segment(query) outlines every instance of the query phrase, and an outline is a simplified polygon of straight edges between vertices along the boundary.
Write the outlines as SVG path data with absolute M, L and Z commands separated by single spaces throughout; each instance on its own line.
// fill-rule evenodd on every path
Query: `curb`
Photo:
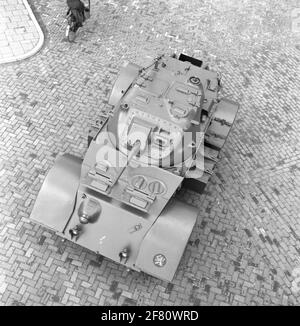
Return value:
M 39 35 L 39 39 L 38 42 L 33 49 L 21 55 L 12 57 L 10 58 L 0 60 L 0 64 L 16 62 L 17 61 L 23 60 L 34 55 L 35 54 L 42 48 L 44 41 L 45 38 L 41 28 L 36 19 L 30 6 L 27 1 L 28 0 L 22 0 L 24 5 L 28 12 L 28 14 L 34 25 Z

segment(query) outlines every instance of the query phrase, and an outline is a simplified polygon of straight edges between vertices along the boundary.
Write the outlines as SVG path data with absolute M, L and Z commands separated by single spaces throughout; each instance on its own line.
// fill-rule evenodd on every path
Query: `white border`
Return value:
M 32 20 L 35 27 L 38 33 L 39 37 L 38 43 L 30 50 L 27 52 L 21 55 L 15 56 L 11 56 L 10 58 L 0 59 L 0 64 L 4 63 L 8 63 L 22 60 L 34 55 L 35 54 L 40 50 L 44 42 L 44 35 L 33 13 L 31 8 L 28 3 L 27 0 L 22 0 L 24 5 L 28 12 L 30 19 Z

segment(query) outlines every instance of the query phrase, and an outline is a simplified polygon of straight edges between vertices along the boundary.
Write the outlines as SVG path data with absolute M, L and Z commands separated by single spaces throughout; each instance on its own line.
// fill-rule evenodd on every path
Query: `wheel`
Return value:
M 66 28 L 66 38 L 67 38 L 69 42 L 74 42 L 76 35 L 76 31 L 75 24 L 72 20 L 71 22 L 68 22 L 68 24 Z
M 90 9 L 89 8 L 85 8 L 84 14 L 85 18 L 85 20 L 89 19 L 90 17 Z
M 69 15 L 67 18 L 66 36 L 69 42 L 74 42 L 76 35 L 77 28 L 76 27 L 76 23 L 73 18 L 72 15 Z
M 76 33 L 70 30 L 67 37 L 69 42 L 74 42 L 74 41 L 76 37 Z

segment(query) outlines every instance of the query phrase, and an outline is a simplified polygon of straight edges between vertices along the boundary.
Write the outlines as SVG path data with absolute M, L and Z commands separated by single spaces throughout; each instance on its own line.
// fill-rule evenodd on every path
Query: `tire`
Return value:
M 74 42 L 76 35 L 75 27 L 75 23 L 72 21 L 68 21 L 68 23 L 66 29 L 66 38 L 67 38 L 69 42 Z
M 88 20 L 90 17 L 90 10 L 88 9 L 87 11 L 86 8 L 84 12 L 85 20 Z
M 70 30 L 68 36 L 67 37 L 69 42 L 74 42 L 74 41 L 76 37 L 76 33 Z
M 70 14 L 67 18 L 67 24 L 66 31 L 65 35 L 69 42 L 74 42 L 76 36 L 76 32 L 78 28 L 76 28 L 76 24 L 72 16 Z

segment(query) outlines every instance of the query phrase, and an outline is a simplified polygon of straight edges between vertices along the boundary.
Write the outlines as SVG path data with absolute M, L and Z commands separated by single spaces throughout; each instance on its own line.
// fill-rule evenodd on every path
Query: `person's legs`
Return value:
M 78 29 L 78 28 L 83 26 L 82 23 L 83 22 L 82 17 L 79 12 L 75 9 L 71 9 L 71 13 L 72 17 L 71 18 L 74 23 L 73 33 L 74 31 L 75 33 Z
M 86 11 L 90 10 L 84 6 L 84 3 L 79 0 L 67 0 L 67 4 L 69 8 L 68 12 L 71 12 L 75 22 L 75 31 L 77 31 L 79 27 L 82 27 L 84 22 L 86 18 L 85 15 L 85 11 L 88 10 Z

